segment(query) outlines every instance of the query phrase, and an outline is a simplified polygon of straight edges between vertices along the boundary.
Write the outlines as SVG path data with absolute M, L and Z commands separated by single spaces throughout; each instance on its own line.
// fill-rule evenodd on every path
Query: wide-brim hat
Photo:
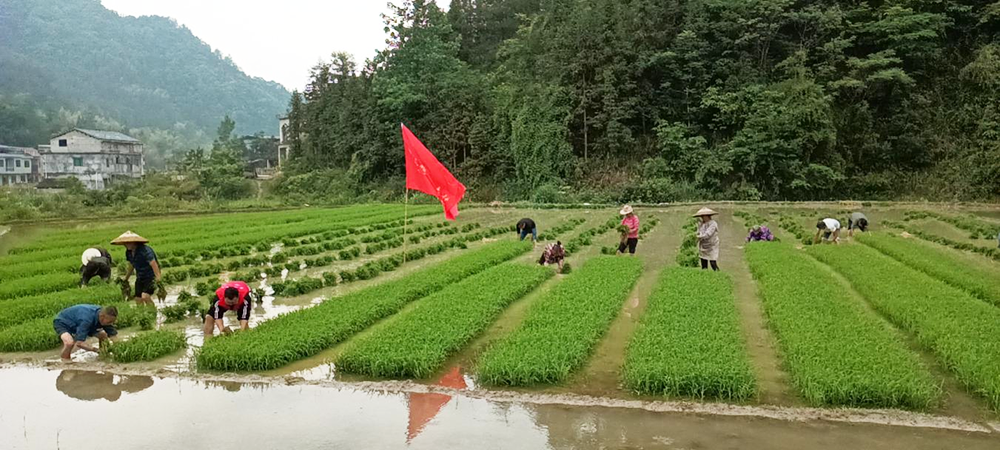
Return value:
M 121 235 L 110 242 L 113 245 L 123 245 L 127 243 L 140 243 L 144 244 L 150 241 L 131 231 L 127 231 Z
M 626 215 L 632 213 L 633 213 L 633 209 L 630 205 L 626 205 L 620 210 L 620 215 Z
M 718 215 L 718 213 L 711 209 L 706 207 L 701 209 L 695 214 L 692 216 L 694 217 L 711 216 Z

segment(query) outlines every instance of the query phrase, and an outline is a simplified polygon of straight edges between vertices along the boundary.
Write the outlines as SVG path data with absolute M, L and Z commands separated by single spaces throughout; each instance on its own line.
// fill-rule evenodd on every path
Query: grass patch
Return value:
M 642 271 L 641 259 L 599 256 L 590 260 L 537 300 L 529 310 L 523 323 L 509 335 L 490 347 L 480 360 L 477 368 L 481 382 L 497 385 L 526 385 L 564 382 L 572 372 L 583 365 L 622 307 L 622 303 L 630 292 Z
M 377 377 L 394 377 L 425 378 L 438 370 L 448 357 L 459 350 L 492 323 L 508 305 L 534 289 L 554 274 L 550 268 L 510 263 L 506 263 L 465 279 L 419 301 L 414 309 L 390 319 L 384 325 L 378 326 L 369 334 L 351 343 L 337 362 L 338 369 L 351 373 L 357 373 Z
M 756 396 L 756 382 L 749 363 L 739 325 L 731 280 L 727 274 L 687 268 L 672 268 L 664 271 L 649 299 L 649 304 L 636 331 L 628 345 L 623 372 L 623 381 L 627 388 L 640 394 L 743 400 Z
M 1000 310 L 960 290 L 913 269 L 871 248 L 859 245 L 811 248 L 811 253 L 843 274 L 874 307 L 898 326 L 914 334 L 921 345 L 934 353 L 969 390 L 983 397 L 994 410 L 1000 410 Z

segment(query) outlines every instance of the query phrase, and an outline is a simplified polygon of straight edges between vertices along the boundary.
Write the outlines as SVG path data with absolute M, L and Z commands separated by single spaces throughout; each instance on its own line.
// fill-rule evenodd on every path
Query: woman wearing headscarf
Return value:
M 700 219 L 698 226 L 697 233 L 699 253 L 702 269 L 706 269 L 711 265 L 713 271 L 719 271 L 717 263 L 719 252 L 720 242 L 718 224 L 711 218 L 718 213 L 708 208 L 702 208 L 693 216 Z

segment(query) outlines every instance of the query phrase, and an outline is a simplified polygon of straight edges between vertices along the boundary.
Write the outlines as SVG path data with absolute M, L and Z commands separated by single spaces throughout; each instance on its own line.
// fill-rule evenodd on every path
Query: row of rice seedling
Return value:
M 573 218 L 541 233 L 538 237 L 539 241 L 549 241 L 554 240 L 559 236 L 575 229 L 587 220 L 580 218 Z
M 885 227 L 901 229 L 923 240 L 950 247 L 957 250 L 973 252 L 995 260 L 1000 261 L 1000 249 L 993 247 L 986 247 L 972 244 L 965 242 L 961 242 L 927 232 L 917 227 L 907 224 L 886 220 L 881 222 Z
M 79 273 L 81 260 L 79 255 L 74 255 L 55 259 L 17 264 L 0 267 L 0 283 L 13 280 L 37 275 L 60 272 L 65 273 Z
M 779 218 L 779 225 L 785 230 L 794 235 L 799 242 L 804 245 L 812 245 L 815 236 L 806 231 L 806 230 L 797 219 L 787 215 L 781 215 Z
M 588 229 L 568 241 L 564 247 L 567 255 L 575 253 L 592 244 L 593 239 L 610 231 L 616 229 L 621 220 L 615 217 L 602 224 Z
M 159 330 L 155 331 L 142 332 L 123 341 L 115 342 L 102 348 L 102 356 L 118 363 L 128 363 L 144 361 L 151 361 L 161 357 L 178 351 L 186 347 L 187 343 L 183 332 L 174 330 Z
M 524 296 L 554 274 L 550 268 L 512 263 L 506 263 L 465 279 L 419 301 L 413 309 L 395 316 L 374 328 L 371 333 L 349 343 L 337 362 L 338 370 L 378 377 L 409 378 L 426 378 L 442 367 L 447 358 L 459 350 L 490 325 L 509 304 Z
M 970 239 L 979 239 L 994 240 L 1000 232 L 1000 225 L 988 223 L 972 215 L 966 216 L 955 216 L 937 213 L 930 211 L 907 211 L 904 215 L 904 221 L 910 221 L 927 218 L 931 218 L 945 222 L 970 233 Z
M 45 318 L 31 319 L 5 329 L 0 335 L 0 352 L 21 352 L 44 351 L 57 348 L 61 345 L 61 341 L 55 333 L 53 326 L 53 321 L 58 311 Z M 155 324 L 157 310 L 153 307 L 141 307 L 123 303 L 112 305 L 118 308 L 119 314 L 116 328 L 123 329 L 137 326 L 144 330 L 151 330 Z
M 59 291 L 73 288 L 78 286 L 80 281 L 80 275 L 71 273 L 58 273 L 41 274 L 18 279 L 11 279 L 0 284 L 0 304 L 4 301 L 16 298 Z
M 940 392 L 929 373 L 891 328 L 864 307 L 864 303 L 847 292 L 835 276 L 807 254 L 788 245 L 772 243 L 750 243 L 745 250 L 746 259 L 756 280 L 768 322 L 778 341 L 785 365 L 797 390 L 813 405 L 925 408 L 936 402 Z
M 568 275 L 550 291 L 546 292 L 530 307 L 524 320 L 514 331 L 491 346 L 478 362 L 477 369 L 480 380 L 488 384 L 521 386 L 543 383 L 558 383 L 566 380 L 571 373 L 583 365 L 620 310 L 623 302 L 632 289 L 643 269 L 642 259 L 598 256 L 589 260 L 579 269 Z
M 529 251 L 532 244 L 521 242 L 497 242 L 470 253 L 464 254 L 401 278 L 328 300 L 314 307 L 293 312 L 265 322 L 251 330 L 226 337 L 209 340 L 197 355 L 198 368 L 209 370 L 238 371 L 266 370 L 277 368 L 299 359 L 313 355 L 338 343 L 378 321 L 395 313 L 408 303 L 431 294 L 461 280 Z
M 641 394 L 664 396 L 708 397 L 729 400 L 745 400 L 756 396 L 756 382 L 749 362 L 738 319 L 732 282 L 727 274 L 681 267 L 665 269 L 648 301 L 648 305 L 638 327 L 628 345 L 622 376 L 624 384 L 628 389 Z
M 0 302 L 0 330 L 35 319 L 46 318 L 51 318 L 63 309 L 78 304 L 87 304 L 108 305 L 121 302 L 122 298 L 119 288 L 116 284 L 94 281 L 92 285 L 81 289 L 72 289 L 58 292 L 26 297 Z
M 683 239 L 676 257 L 677 264 L 682 267 L 698 267 L 700 263 L 697 234 L 698 223 L 698 219 L 691 219 L 683 226 L 681 231 Z
M 866 246 L 853 245 L 849 246 L 815 248 L 811 253 L 843 274 L 862 295 L 880 312 L 898 326 L 914 334 L 920 344 L 935 354 L 969 390 L 983 397 L 993 409 L 1000 411 L 1000 338 L 1000 310 L 973 297 L 969 294 L 915 270 Z
M 885 233 L 858 235 L 859 241 L 915 269 L 968 292 L 978 298 L 1000 307 L 1000 271 L 973 264 L 967 259 L 947 249 L 937 247 L 932 244 L 912 239 L 906 239 Z

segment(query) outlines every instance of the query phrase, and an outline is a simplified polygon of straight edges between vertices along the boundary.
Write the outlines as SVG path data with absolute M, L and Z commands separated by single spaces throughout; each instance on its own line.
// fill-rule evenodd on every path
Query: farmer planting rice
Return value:
M 812 242 L 819 243 L 821 234 L 822 234 L 822 241 L 829 242 L 839 243 L 839 238 L 841 227 L 841 223 L 835 219 L 830 218 L 826 218 L 817 222 L 817 231 Z
M 244 281 L 232 281 L 222 285 L 216 292 L 217 301 L 213 302 L 205 317 L 204 326 L 205 337 L 208 338 L 214 335 L 213 327 L 218 329 L 222 334 L 230 334 L 229 328 L 224 326 L 223 315 L 228 311 L 235 311 L 241 330 L 247 330 L 249 326 L 249 321 L 251 309 L 251 303 L 247 298 L 251 291 L 250 287 Z
M 693 216 L 700 219 L 697 231 L 699 254 L 702 269 L 705 270 L 711 265 L 713 271 L 719 271 L 717 262 L 719 254 L 720 239 L 718 233 L 718 223 L 711 218 L 718 213 L 708 208 L 702 208 Z
M 869 226 L 869 221 L 865 214 L 858 212 L 853 212 L 850 217 L 848 222 L 849 234 L 850 238 L 854 236 L 854 232 L 856 229 L 866 233 Z
M 86 249 L 82 255 L 82 264 L 80 270 L 81 276 L 80 287 L 87 285 L 92 278 L 96 276 L 101 277 L 104 281 L 108 281 L 111 275 L 113 262 L 110 254 L 106 249 L 99 247 Z
M 539 261 L 539 265 L 551 265 L 555 264 L 559 266 L 559 271 L 562 272 L 564 263 L 565 251 L 560 241 L 558 241 L 554 244 L 548 244 L 543 252 Z
M 640 222 L 633 209 L 630 205 L 625 205 L 619 213 L 624 217 L 621 224 L 626 230 L 623 236 L 618 250 L 618 254 L 624 254 L 626 248 L 632 256 L 636 253 L 640 227 Z
M 148 240 L 130 231 L 126 232 L 111 242 L 114 245 L 121 245 L 126 247 L 126 258 L 129 263 L 124 279 L 127 284 L 134 270 L 136 277 L 134 297 L 138 304 L 144 304 L 153 305 L 152 296 L 156 290 L 156 284 L 161 280 L 161 273 L 156 254 L 152 248 L 148 246 Z
M 92 352 L 98 352 L 98 349 L 86 344 L 88 337 L 97 336 L 100 346 L 105 341 L 117 335 L 117 331 L 114 326 L 118 315 L 116 307 L 102 307 L 97 305 L 83 304 L 63 309 L 56 317 L 53 322 L 55 332 L 62 342 L 61 358 L 65 362 L 69 362 L 73 349 L 78 348 Z
M 526 238 L 528 234 L 531 234 L 533 244 L 537 242 L 537 230 L 535 222 L 529 218 L 522 218 L 516 225 L 516 230 L 519 235 L 519 239 L 522 241 Z
M 746 241 L 747 242 L 765 241 L 769 242 L 774 240 L 774 237 L 768 227 L 760 225 L 756 225 L 750 229 Z

